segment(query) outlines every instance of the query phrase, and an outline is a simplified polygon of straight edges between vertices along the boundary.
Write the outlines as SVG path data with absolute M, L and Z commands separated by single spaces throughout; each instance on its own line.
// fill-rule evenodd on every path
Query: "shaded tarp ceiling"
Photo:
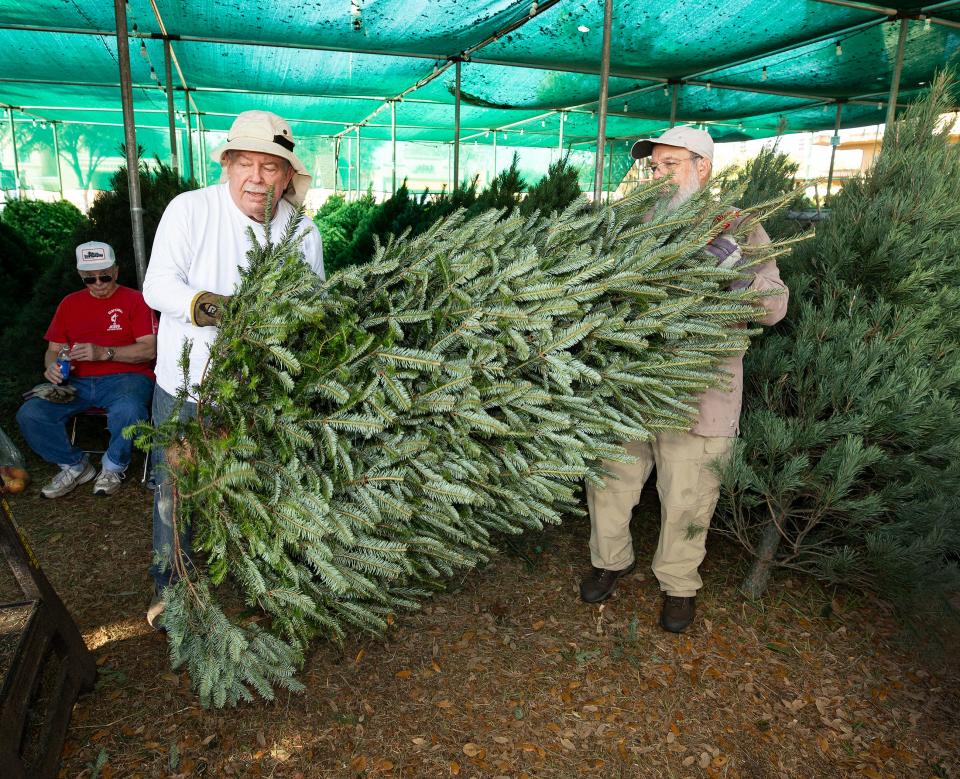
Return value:
M 168 126 L 164 74 L 164 41 L 170 39 L 177 127 L 224 132 L 238 112 L 252 108 L 271 109 L 289 120 L 298 139 L 359 134 L 362 140 L 390 140 L 394 110 L 396 140 L 448 143 L 454 139 L 455 58 L 462 58 L 461 140 L 466 143 L 594 149 L 597 137 L 604 0 L 284 0 L 131 0 L 126 4 L 137 135 L 161 143 Z M 876 124 L 885 118 L 902 19 L 908 19 L 898 107 L 912 100 L 937 69 L 952 61 L 960 44 L 960 1 L 925 6 L 893 2 L 878 5 L 818 0 L 614 0 L 606 136 L 615 155 L 624 158 L 628 140 L 667 128 L 673 115 L 678 123 L 702 123 L 718 141 L 743 140 L 833 127 L 839 101 L 843 128 Z M 0 105 L 13 107 L 13 121 L 121 127 L 122 123 L 114 8 L 108 0 L 0 0 Z

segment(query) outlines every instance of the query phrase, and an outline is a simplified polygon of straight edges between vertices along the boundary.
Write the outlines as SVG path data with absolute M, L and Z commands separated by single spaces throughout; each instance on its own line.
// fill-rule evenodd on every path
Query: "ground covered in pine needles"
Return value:
M 397 614 L 385 639 L 354 635 L 341 647 L 319 645 L 302 673 L 306 695 L 281 694 L 276 702 L 220 711 L 202 710 L 184 675 L 170 672 L 165 639 L 146 625 L 151 495 L 134 481 L 111 499 L 94 498 L 86 485 L 64 500 L 44 501 L 38 488 L 53 472 L 37 465 L 34 485 L 12 501 L 15 516 L 31 540 L 47 574 L 76 619 L 100 669 L 97 690 L 79 701 L 73 714 L 60 772 L 63 777 L 546 777 L 960 777 L 960 658 L 955 650 L 957 633 L 904 634 L 881 603 L 851 595 L 832 595 L 805 578 L 778 579 L 775 594 L 762 603 L 746 603 L 735 590 L 744 568 L 736 549 L 712 539 L 695 628 L 682 637 L 658 629 L 659 593 L 648 567 L 657 537 L 656 496 L 646 499 L 633 519 L 639 566 L 604 607 L 579 602 L 576 584 L 588 561 L 586 519 L 511 541 L 486 569 L 466 575 L 416 613 Z

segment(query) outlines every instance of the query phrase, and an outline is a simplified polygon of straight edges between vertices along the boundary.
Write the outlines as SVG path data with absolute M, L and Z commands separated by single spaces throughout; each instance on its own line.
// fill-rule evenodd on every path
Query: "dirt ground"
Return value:
M 165 639 L 146 625 L 151 495 L 134 479 L 111 499 L 93 498 L 88 485 L 62 500 L 45 501 L 38 489 L 53 472 L 34 463 L 34 484 L 11 502 L 13 511 L 95 655 L 100 674 L 96 691 L 80 699 L 73 712 L 60 775 L 64 777 L 451 777 L 960 777 L 960 660 L 953 649 L 925 636 L 904 636 L 883 604 L 855 594 L 831 595 L 809 580 L 779 577 L 773 594 L 762 603 L 746 603 L 735 591 L 744 567 L 734 548 L 712 539 L 694 629 L 680 637 L 658 629 L 659 592 L 648 566 L 656 541 L 657 502 L 646 499 L 633 520 L 639 566 L 604 607 L 579 602 L 576 584 L 587 563 L 588 522 L 581 520 L 512 542 L 487 568 L 464 576 L 417 613 L 398 614 L 386 638 L 353 635 L 342 647 L 319 645 L 302 672 L 306 695 L 280 694 L 277 701 L 217 712 L 201 709 L 185 675 L 170 670 Z

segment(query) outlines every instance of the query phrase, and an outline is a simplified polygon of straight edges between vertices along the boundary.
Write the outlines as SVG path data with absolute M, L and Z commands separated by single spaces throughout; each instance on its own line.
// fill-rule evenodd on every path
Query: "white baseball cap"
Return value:
M 690 127 L 672 127 L 656 138 L 647 138 L 636 141 L 631 148 L 631 156 L 635 159 L 642 159 L 650 156 L 654 145 L 667 145 L 686 149 L 699 156 L 708 159 L 712 164 L 714 151 L 714 142 L 708 132 Z
M 82 271 L 96 271 L 112 267 L 116 262 L 114 251 L 110 245 L 102 242 L 91 241 L 76 246 L 77 270 Z
M 294 168 L 295 174 L 283 197 L 295 205 L 302 203 L 310 184 L 311 177 L 303 163 L 293 152 L 295 145 L 290 125 L 282 118 L 271 112 L 259 110 L 251 110 L 240 113 L 234 121 L 227 136 L 227 141 L 214 152 L 214 156 L 223 166 L 223 158 L 226 152 L 233 150 L 267 153 L 288 160 Z M 224 183 L 227 179 L 227 170 L 223 169 L 220 180 Z

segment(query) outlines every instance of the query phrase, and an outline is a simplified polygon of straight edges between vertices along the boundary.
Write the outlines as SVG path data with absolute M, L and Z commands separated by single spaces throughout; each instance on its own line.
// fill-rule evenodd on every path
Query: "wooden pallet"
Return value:
M 45 576 L 24 534 L 16 523 L 5 497 L 0 496 L 0 548 L 23 595 L 22 600 L 0 604 L 4 645 L 12 651 L 0 689 L 0 762 L 4 779 L 44 779 L 57 775 L 63 745 L 73 706 L 80 694 L 92 690 L 96 679 L 95 662 L 70 614 Z

